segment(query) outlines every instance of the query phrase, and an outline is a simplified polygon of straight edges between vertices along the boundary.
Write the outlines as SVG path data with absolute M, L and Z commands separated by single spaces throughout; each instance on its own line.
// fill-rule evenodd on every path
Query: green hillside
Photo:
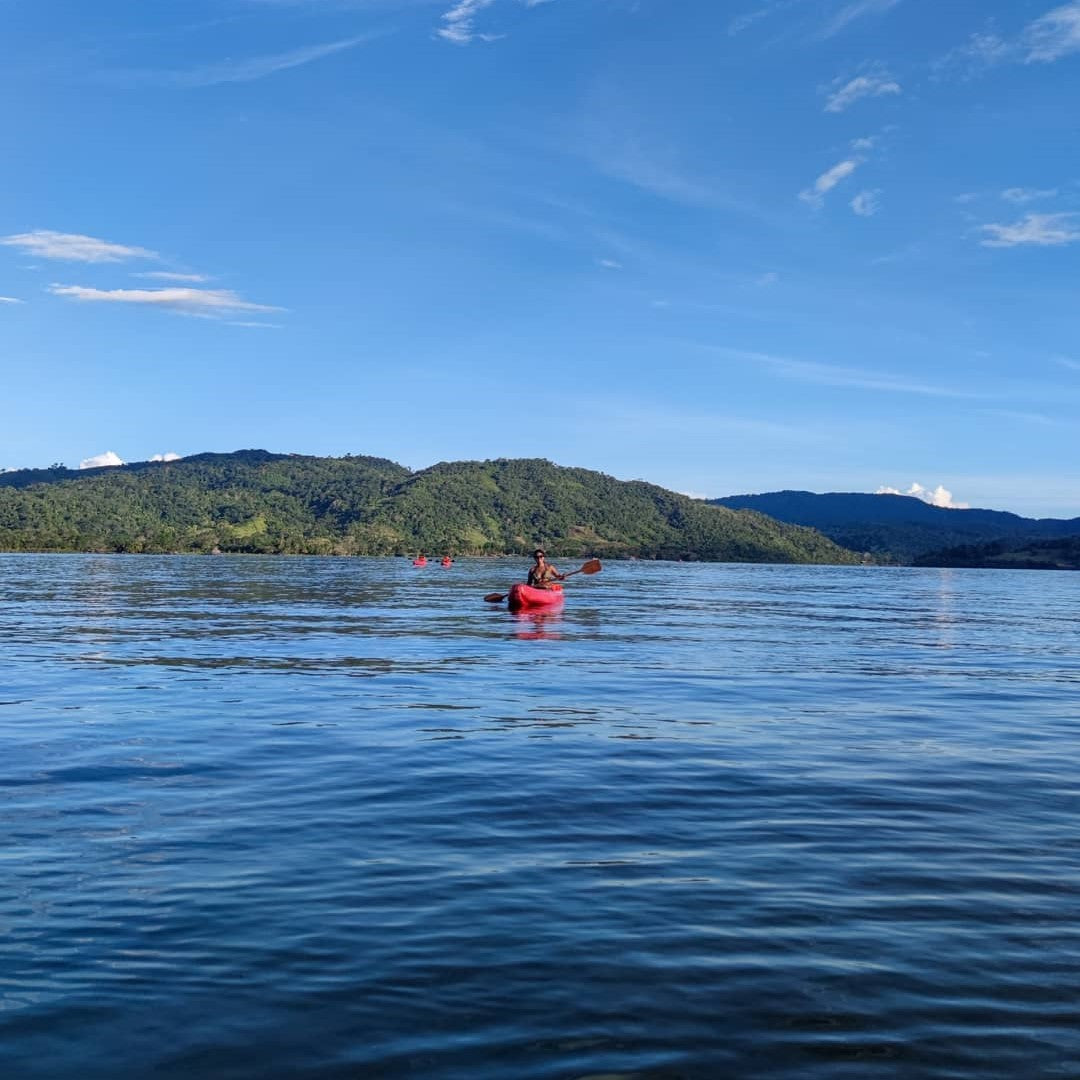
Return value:
M 641 481 L 623 482 L 590 470 L 561 467 L 540 459 L 442 463 L 415 473 L 388 460 L 371 457 L 320 458 L 252 450 L 228 454 L 205 454 L 167 463 L 142 463 L 90 470 L 25 470 L 0 474 L 0 549 L 10 551 L 222 552 L 350 554 L 402 554 L 419 550 L 462 555 L 523 553 L 542 542 L 553 556 L 599 555 L 760 562 L 854 562 L 857 558 L 812 529 L 780 523 L 758 513 L 713 506 Z

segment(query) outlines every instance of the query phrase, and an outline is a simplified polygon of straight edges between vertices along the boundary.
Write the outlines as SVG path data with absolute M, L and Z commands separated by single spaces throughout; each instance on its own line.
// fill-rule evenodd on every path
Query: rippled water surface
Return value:
M 527 562 L 471 561 L 416 571 L 405 559 L 11 556 L 0 557 L 0 1069 L 2 1077 L 577 1078 L 1080 1077 L 1080 576 L 1067 573 L 618 563 L 568 582 L 565 609 L 543 617 L 516 616 L 481 599 L 523 573 Z

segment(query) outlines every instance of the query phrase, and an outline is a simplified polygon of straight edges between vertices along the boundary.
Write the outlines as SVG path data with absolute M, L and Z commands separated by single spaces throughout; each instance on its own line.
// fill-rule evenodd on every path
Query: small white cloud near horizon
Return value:
M 64 233 L 52 230 L 35 230 L 26 233 L 14 234 L 0 238 L 0 245 L 15 247 L 33 255 L 56 260 L 95 263 L 111 263 L 134 259 L 156 259 L 160 257 L 157 253 L 141 247 L 119 244 L 86 235 Z
M 1080 241 L 1080 232 L 1072 223 L 1078 215 L 1072 211 L 1063 213 L 1043 214 L 1029 213 L 1019 221 L 1011 224 L 988 223 L 979 227 L 986 235 L 981 241 L 982 246 L 993 247 L 1011 247 L 1023 245 L 1050 246 L 1060 246 Z
M 26 304 L 26 301 L 18 298 L 5 296 L 0 296 L 0 304 L 21 305 Z
M 881 194 L 879 189 L 865 190 L 857 194 L 850 202 L 851 209 L 857 216 L 866 217 L 874 216 L 879 208 L 878 196 Z
M 103 290 L 89 287 L 52 284 L 48 289 L 52 294 L 78 302 L 98 302 L 143 305 L 164 309 L 187 315 L 211 318 L 218 318 L 233 314 L 252 312 L 278 312 L 286 310 L 280 307 L 259 304 L 244 300 L 231 290 L 208 290 L 180 287 L 153 289 L 125 289 Z
M 104 467 L 113 467 L 126 464 L 114 451 L 109 451 L 91 457 L 81 461 L 78 467 L 80 470 Z
M 830 95 L 824 107 L 824 112 L 841 113 L 860 99 L 885 95 L 900 94 L 902 90 L 900 85 L 885 69 L 878 69 L 855 77 L 833 91 Z M 839 79 L 833 85 L 838 87 Z
M 952 509 L 969 509 L 969 504 L 954 501 L 952 493 L 940 484 L 932 490 L 924 487 L 917 482 L 913 482 L 907 491 L 903 491 L 887 486 L 881 486 L 874 493 L 881 495 L 899 495 L 916 497 L 929 504 L 938 507 Z
M 156 454 L 149 458 L 148 461 L 153 462 L 169 462 L 181 459 L 182 455 L 170 451 L 168 452 Z

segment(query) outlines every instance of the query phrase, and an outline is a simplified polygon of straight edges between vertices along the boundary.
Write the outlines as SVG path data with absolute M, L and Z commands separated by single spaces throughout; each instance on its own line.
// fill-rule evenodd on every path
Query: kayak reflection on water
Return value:
M 554 639 L 561 639 L 562 635 L 557 628 L 562 619 L 562 611 L 539 610 L 541 611 L 522 611 L 511 613 L 515 623 L 515 637 L 521 640 Z

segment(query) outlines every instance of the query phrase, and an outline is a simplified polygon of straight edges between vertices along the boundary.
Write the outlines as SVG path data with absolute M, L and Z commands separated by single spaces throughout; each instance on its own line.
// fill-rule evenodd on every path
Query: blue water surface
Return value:
M 403 559 L 0 555 L 0 1074 L 6 1078 L 236 1077 L 581 1080 L 607 1078 L 1077 1078 L 1080 1068 L 1080 575 L 1052 572 L 621 563 L 570 580 L 561 612 L 518 616 L 481 599 L 523 575 L 522 561 L 470 560 L 418 570 Z

